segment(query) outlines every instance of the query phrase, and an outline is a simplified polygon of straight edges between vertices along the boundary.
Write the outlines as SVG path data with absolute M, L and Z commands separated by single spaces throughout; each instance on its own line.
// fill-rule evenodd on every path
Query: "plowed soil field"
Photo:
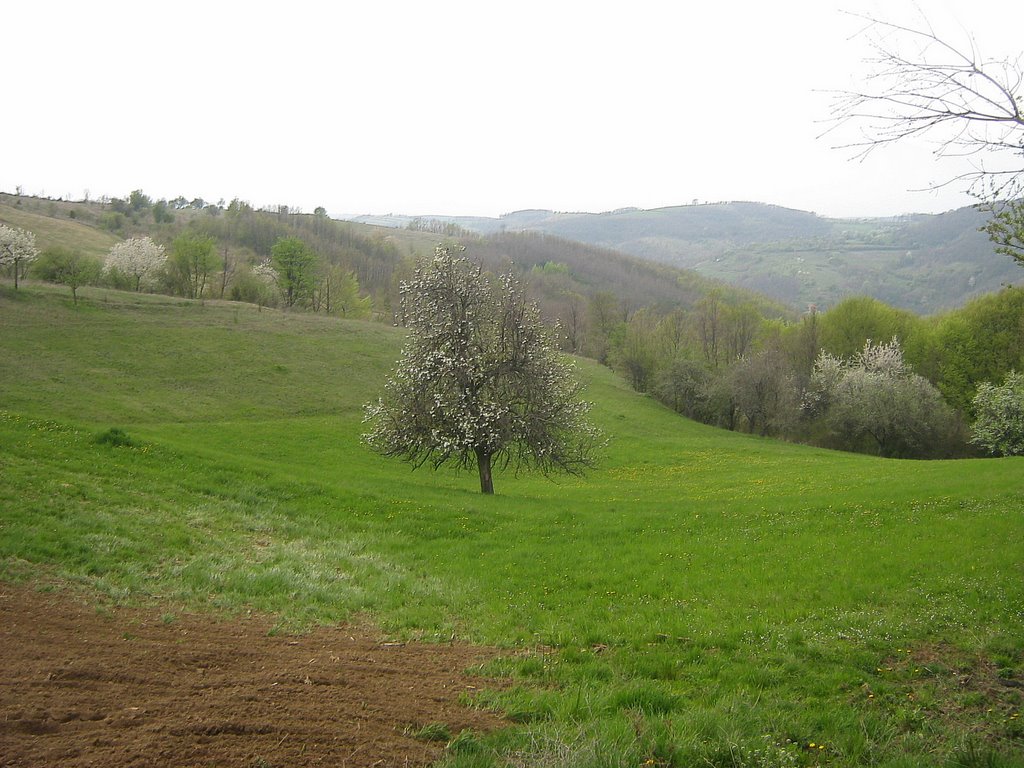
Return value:
M 0 583 L 0 766 L 242 766 L 250 768 L 277 766 L 418 766 L 438 758 L 445 744 L 414 735 L 424 726 L 442 723 L 453 736 L 467 727 L 481 732 L 502 726 L 498 716 L 460 704 L 460 696 L 492 683 L 465 671 L 496 655 L 495 650 L 456 645 L 386 643 L 367 629 L 323 628 L 301 635 L 271 634 L 272 621 L 264 616 L 230 619 L 188 614 L 163 615 L 160 609 L 103 609 L 69 592 L 48 592 Z

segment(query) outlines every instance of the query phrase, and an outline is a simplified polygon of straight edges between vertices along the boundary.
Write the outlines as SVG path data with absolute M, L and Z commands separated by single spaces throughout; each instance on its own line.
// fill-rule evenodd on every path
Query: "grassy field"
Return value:
M 608 371 L 580 361 L 598 421 L 611 440 L 600 467 L 583 479 L 496 475 L 497 497 L 480 496 L 475 474 L 421 471 L 375 456 L 360 445 L 361 405 L 375 394 L 398 354 L 402 334 L 387 326 L 85 288 L 77 310 L 61 290 L 31 283 L 23 290 L 0 289 L 0 578 L 67 582 L 96 592 L 98 598 L 272 612 L 284 631 L 366 615 L 394 636 L 442 640 L 455 637 L 517 649 L 489 670 L 514 679 L 508 690 L 485 692 L 474 703 L 503 709 L 517 725 L 501 735 L 456 738 L 447 751 L 450 765 L 657 766 L 1024 766 L 1024 727 L 1020 720 L 1024 671 L 1024 459 L 904 463 L 806 448 L 716 430 L 684 420 L 631 390 Z M 130 446 L 96 441 L 113 427 L 126 432 Z

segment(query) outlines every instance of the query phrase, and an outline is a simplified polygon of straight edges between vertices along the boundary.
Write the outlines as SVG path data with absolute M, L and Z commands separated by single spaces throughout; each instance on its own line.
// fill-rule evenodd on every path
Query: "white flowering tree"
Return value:
M 873 344 L 869 339 L 860 353 L 847 361 L 822 351 L 816 362 L 804 406 L 809 415 L 820 418 L 840 447 L 856 451 L 869 444 L 881 456 L 910 458 L 941 455 L 956 443 L 958 423 L 954 413 L 931 383 L 915 373 L 905 361 L 899 341 L 895 337 L 889 343 Z
M 19 228 L 0 224 L 0 266 L 13 265 L 14 279 L 14 288 L 18 289 L 19 275 L 27 264 L 37 258 L 39 252 L 36 246 L 35 236 L 32 232 Z
M 270 261 L 268 260 L 253 265 L 251 269 L 252 273 L 269 286 L 275 284 L 276 276 L 276 272 Z
M 1024 375 L 1011 371 L 1001 387 L 987 381 L 979 386 L 973 402 L 976 419 L 973 425 L 971 442 L 991 454 L 1006 456 L 1024 455 Z
M 138 238 L 131 238 L 116 244 L 111 248 L 106 260 L 105 269 L 108 272 L 115 270 L 133 283 L 135 292 L 141 290 L 143 280 L 153 275 L 166 261 L 165 247 L 155 243 L 149 236 Z
M 602 438 L 586 418 L 591 404 L 580 399 L 581 385 L 575 380 L 571 364 L 560 356 L 535 304 L 527 301 L 523 290 L 511 274 L 501 276 L 497 286 L 492 286 L 482 270 L 452 248 L 439 247 L 432 259 L 421 263 L 411 280 L 401 285 L 401 314 L 411 334 L 394 374 L 387 380 L 382 397 L 366 406 L 365 421 L 370 427 L 363 440 L 383 455 L 401 458 L 418 467 L 429 461 L 435 469 L 449 462 L 461 468 L 477 467 L 482 493 L 493 494 L 492 466 L 533 466 L 546 474 L 559 471 L 577 474 L 591 465 Z

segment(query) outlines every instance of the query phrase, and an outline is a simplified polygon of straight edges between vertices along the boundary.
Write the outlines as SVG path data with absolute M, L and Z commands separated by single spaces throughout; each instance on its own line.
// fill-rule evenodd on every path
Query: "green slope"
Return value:
M 28 230 L 35 234 L 37 247 L 41 250 L 53 247 L 62 247 L 80 251 L 84 254 L 104 258 L 113 244 L 119 242 L 120 238 L 72 219 L 51 216 L 43 210 L 30 211 L 14 205 L 0 204 L 0 223 Z
M 398 329 L 221 304 L 86 289 L 78 310 L 56 288 L 0 289 L 0 576 L 71 582 L 113 598 L 275 612 L 284 626 L 339 621 L 363 611 L 395 635 L 469 639 L 512 646 L 519 652 L 493 669 L 514 679 L 509 690 L 482 693 L 480 703 L 501 707 L 518 725 L 506 733 L 449 750 L 454 765 L 492 765 L 493 749 L 528 765 L 1024 765 L 1020 686 L 1024 674 L 1024 461 L 899 462 L 816 450 L 722 432 L 680 419 L 594 365 L 580 362 L 597 418 L 612 440 L 600 467 L 585 478 L 496 477 L 497 497 L 481 497 L 472 474 L 420 471 L 372 455 L 359 444 L 361 405 L 378 390 L 402 343 Z M 136 445 L 117 448 L 95 443 L 94 435 L 114 426 L 124 429 Z

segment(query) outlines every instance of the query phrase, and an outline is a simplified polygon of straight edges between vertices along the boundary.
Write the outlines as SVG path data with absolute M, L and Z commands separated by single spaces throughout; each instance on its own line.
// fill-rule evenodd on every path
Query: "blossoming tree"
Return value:
M 917 457 L 940 456 L 958 441 L 958 422 L 939 392 L 929 381 L 914 373 L 905 360 L 900 342 L 894 337 L 889 343 L 874 344 L 869 339 L 860 353 L 849 360 L 840 359 L 822 350 L 814 366 L 810 389 L 805 398 L 804 407 L 808 417 L 821 418 L 837 442 L 837 447 L 858 451 L 866 443 L 874 447 L 879 455 L 889 457 Z
M 36 246 L 34 234 L 27 230 L 0 224 L 0 266 L 13 265 L 14 277 L 14 288 L 18 289 L 19 274 L 27 263 L 35 259 L 39 252 Z
M 401 285 L 401 314 L 411 334 L 392 377 L 387 380 L 382 397 L 366 406 L 365 421 L 370 427 L 363 440 L 381 454 L 401 458 L 418 467 L 429 461 L 436 468 L 450 462 L 463 469 L 477 465 L 482 493 L 493 494 L 492 466 L 533 466 L 546 474 L 559 471 L 577 474 L 593 463 L 594 454 L 601 442 L 600 432 L 587 421 L 590 404 L 580 399 L 581 385 L 575 380 L 571 364 L 559 355 L 534 303 L 528 302 L 520 285 L 510 273 L 502 276 L 494 287 L 481 270 L 453 248 L 439 247 L 432 259 L 421 264 L 411 280 Z
M 131 238 L 116 244 L 111 248 L 107 258 L 105 267 L 107 271 L 116 270 L 124 276 L 134 282 L 134 290 L 139 291 L 143 280 L 154 273 L 166 260 L 165 250 L 163 246 L 155 243 L 149 236 L 138 238 Z
M 972 428 L 972 443 L 991 454 L 999 456 L 1015 456 L 1024 455 L 1024 375 L 1012 370 L 1007 376 L 1003 385 L 998 386 L 988 381 L 980 385 L 973 400 L 976 420 Z

